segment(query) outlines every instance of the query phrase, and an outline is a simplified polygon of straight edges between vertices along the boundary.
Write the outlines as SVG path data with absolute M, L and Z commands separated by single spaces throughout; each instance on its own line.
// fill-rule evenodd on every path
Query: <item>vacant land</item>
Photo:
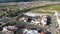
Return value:
M 52 6 L 48 6 L 43 9 L 47 10 L 55 10 L 60 11 L 60 5 L 54 5 Z
M 43 14 L 52 14 L 52 15 L 56 13 L 53 12 L 48 12 L 44 11 L 46 12 L 41 11 L 37 11 L 36 13 Z

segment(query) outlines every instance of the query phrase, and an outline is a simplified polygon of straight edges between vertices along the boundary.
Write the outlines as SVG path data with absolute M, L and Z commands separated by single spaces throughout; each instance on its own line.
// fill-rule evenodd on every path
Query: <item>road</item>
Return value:
M 48 29 L 50 30 L 48 31 L 52 33 L 50 34 L 57 34 L 58 31 L 59 32 L 58 29 L 59 28 L 56 28 L 55 24 L 56 24 L 54 20 L 54 19 L 53 15 L 51 21 L 52 19 L 52 23 Z M 60 33 L 58 33 L 59 34 L 60 34 Z

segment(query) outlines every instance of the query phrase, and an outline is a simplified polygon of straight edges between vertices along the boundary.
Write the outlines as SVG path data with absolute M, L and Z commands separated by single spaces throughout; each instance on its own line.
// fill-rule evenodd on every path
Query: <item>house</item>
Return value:
M 33 30 L 25 28 L 24 30 L 23 28 L 23 34 L 47 34 L 41 30 Z
M 6 34 L 14 34 L 15 31 L 17 31 L 18 27 L 14 26 L 4 26 L 2 32 Z
M 37 30 L 33 30 L 23 29 L 23 34 L 38 34 L 38 31 Z
M 38 13 L 26 12 L 28 13 L 23 14 L 29 17 L 27 17 L 28 19 L 27 20 L 32 24 L 39 25 L 43 24 L 43 28 L 47 23 L 48 17 L 50 15 L 46 14 L 36 14 Z M 26 19 L 25 16 L 24 18 Z M 27 22 L 27 21 L 26 20 L 26 22 Z

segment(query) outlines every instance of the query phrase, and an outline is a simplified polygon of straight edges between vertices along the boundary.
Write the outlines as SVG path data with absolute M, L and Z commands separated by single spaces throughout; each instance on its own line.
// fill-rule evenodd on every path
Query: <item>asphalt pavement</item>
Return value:
M 50 33 L 51 31 L 51 34 L 60 34 L 58 30 L 58 28 L 56 28 L 55 24 L 56 24 L 54 20 L 55 19 L 54 16 L 50 16 L 52 17 L 51 21 L 52 19 L 51 23 L 52 22 L 49 28 L 48 29 Z

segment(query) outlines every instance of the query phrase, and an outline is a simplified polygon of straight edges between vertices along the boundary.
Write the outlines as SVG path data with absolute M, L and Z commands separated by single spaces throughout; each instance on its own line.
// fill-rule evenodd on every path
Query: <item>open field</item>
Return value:
M 36 13 L 41 14 L 51 14 L 51 15 L 55 14 L 55 12 L 43 11 L 36 11 Z
M 48 6 L 42 9 L 49 10 L 55 10 L 60 11 L 60 5 L 55 5 L 51 6 Z

